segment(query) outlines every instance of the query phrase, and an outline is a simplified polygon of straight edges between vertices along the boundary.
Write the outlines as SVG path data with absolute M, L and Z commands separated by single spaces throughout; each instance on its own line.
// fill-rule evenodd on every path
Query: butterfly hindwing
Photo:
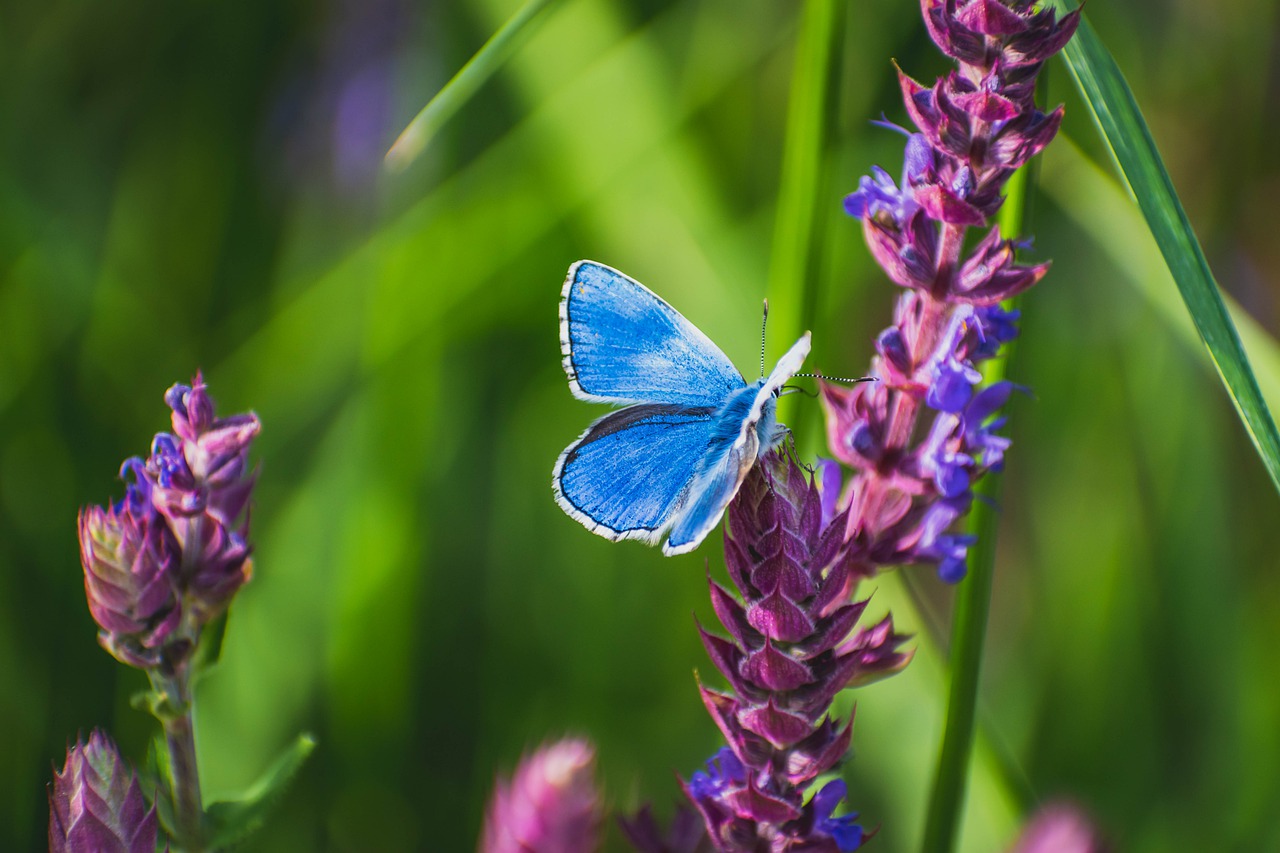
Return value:
M 738 371 L 720 349 L 697 328 L 652 291 L 619 271 L 592 261 L 579 261 L 570 268 L 560 302 L 561 342 L 564 368 L 575 396 L 591 401 L 617 403 L 653 403 L 691 407 L 719 407 L 730 393 L 746 385 Z
M 655 544 L 681 508 L 688 486 L 707 451 L 714 427 L 714 409 L 642 403 L 613 413 L 596 421 L 558 458 L 552 480 L 557 502 L 566 512 L 593 531 L 610 539 L 634 538 Z
M 712 449 L 713 456 L 704 459 L 701 469 L 691 485 L 689 500 L 681 509 L 663 546 L 663 553 L 669 556 L 689 552 L 696 548 L 716 525 L 756 460 L 759 447 L 755 429 L 743 433 L 748 437 L 742 444 L 722 442 Z

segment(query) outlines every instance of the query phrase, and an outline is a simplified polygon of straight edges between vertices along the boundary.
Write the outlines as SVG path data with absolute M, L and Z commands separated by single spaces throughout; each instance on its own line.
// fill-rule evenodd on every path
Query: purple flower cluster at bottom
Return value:
M 906 638 L 893 632 L 889 617 L 871 628 L 856 627 L 867 603 L 849 601 L 848 586 L 853 563 L 844 542 L 845 515 L 824 516 L 820 488 L 793 461 L 776 453 L 766 456 L 748 476 L 728 509 L 725 539 L 726 563 L 737 594 L 711 582 L 712 605 L 729 639 L 701 630 L 705 648 L 731 688 L 727 692 L 702 686 L 703 702 L 730 744 L 685 784 L 687 795 L 702 815 L 710 837 L 718 849 L 729 851 L 850 851 L 861 845 L 864 835 L 854 816 L 833 814 L 845 795 L 844 782 L 830 782 L 806 801 L 807 791 L 818 776 L 835 768 L 848 753 L 853 722 L 840 723 L 829 715 L 836 693 L 901 670 L 912 656 L 898 649 Z
M 523 758 L 510 780 L 499 779 L 487 810 L 479 849 L 484 853 L 528 853 L 534 851 L 565 853 L 593 853 L 598 849 L 601 818 L 601 803 L 593 781 L 595 750 L 586 740 L 567 738 L 544 746 Z
M 63 769 L 55 774 L 49 793 L 50 820 L 49 827 L 49 850 L 53 853 L 155 853 L 158 833 L 156 811 L 148 806 L 135 774 L 121 758 L 112 740 L 100 730 L 93 730 L 87 743 L 81 740 L 68 750 Z

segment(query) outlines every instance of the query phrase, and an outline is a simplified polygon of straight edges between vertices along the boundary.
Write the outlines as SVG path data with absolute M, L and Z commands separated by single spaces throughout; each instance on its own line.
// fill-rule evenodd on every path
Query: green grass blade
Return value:
M 1259 390 L 1259 386 L 1209 266 L 1134 97 L 1117 64 L 1085 18 L 1063 54 L 1072 75 L 1085 98 L 1128 183 L 1167 264 L 1189 312 L 1232 401 L 1275 486 L 1280 490 L 1280 434 Z
M 557 4 L 563 0 L 527 0 L 521 8 L 510 18 L 422 109 L 398 137 L 384 157 L 385 166 L 394 171 L 403 170 L 415 160 L 438 131 L 508 59 L 533 30 L 533 25 L 542 12 Z
M 823 212 L 838 209 L 838 197 L 825 189 L 824 176 L 834 119 L 844 4 L 838 0 L 807 0 L 804 6 L 797 41 L 784 147 L 780 192 L 772 250 L 768 295 L 774 304 L 785 309 L 777 313 L 771 337 L 773 352 L 780 352 L 814 324 L 823 238 Z M 798 421 L 802 407 L 793 407 L 784 415 L 797 434 L 804 434 Z
M 993 583 L 1000 488 L 1003 478 L 993 473 L 983 478 L 975 487 L 976 498 L 968 520 L 969 531 L 978 537 L 969 553 L 969 574 L 956 590 L 949 661 L 950 683 L 944 732 L 927 813 L 922 849 L 928 853 L 954 850 L 959 836 L 960 817 L 965 797 L 977 718 L 978 689 Z M 1025 167 L 1014 174 L 1007 185 L 1005 201 L 998 216 L 1002 234 L 1015 235 L 1021 233 L 1029 171 Z M 1003 381 L 1015 341 L 1004 346 L 1001 356 L 983 365 L 984 385 Z

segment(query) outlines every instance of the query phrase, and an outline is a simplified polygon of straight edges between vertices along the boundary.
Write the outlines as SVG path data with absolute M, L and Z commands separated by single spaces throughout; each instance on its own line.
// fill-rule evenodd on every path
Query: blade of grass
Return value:
M 527 0 L 422 109 L 401 133 L 384 157 L 384 163 L 391 171 L 402 171 L 415 160 L 438 131 L 508 59 L 532 32 L 541 13 L 558 4 L 563 0 Z
M 814 323 L 818 295 L 819 270 L 825 228 L 818 226 L 824 211 L 837 209 L 833 195 L 825 191 L 824 173 L 834 120 L 844 5 L 840 0 L 806 0 L 798 35 L 788 111 L 779 200 L 773 240 L 768 294 L 777 306 L 785 306 L 774 333 L 775 349 L 787 346 Z M 798 435 L 804 434 L 797 420 L 808 407 L 794 408 L 785 415 Z
M 951 678 L 943 737 L 927 813 L 922 850 L 931 853 L 954 850 L 959 833 L 960 817 L 965 798 L 978 709 L 977 697 L 993 581 L 1001 476 L 988 475 L 975 486 L 975 500 L 968 521 L 969 531 L 978 537 L 969 553 L 969 575 L 956 589 L 949 666 Z M 998 217 L 1002 234 L 1021 234 L 1029 171 L 1025 167 L 1013 175 L 1007 185 L 1006 198 Z M 1005 345 L 1002 356 L 983 365 L 983 381 L 988 384 L 1003 381 L 1014 342 Z
M 1275 486 L 1280 490 L 1280 434 L 1260 392 L 1258 383 L 1199 243 L 1132 92 L 1115 61 L 1083 16 L 1078 31 L 1062 54 L 1137 201 L 1201 337 L 1237 411 Z

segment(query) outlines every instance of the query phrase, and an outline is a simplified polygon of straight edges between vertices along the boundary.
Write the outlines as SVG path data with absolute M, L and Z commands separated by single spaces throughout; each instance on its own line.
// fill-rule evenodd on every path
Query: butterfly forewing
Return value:
M 741 375 L 721 350 L 691 323 L 650 290 L 621 272 L 592 261 L 581 261 L 570 267 L 560 304 L 562 360 L 574 394 L 585 400 L 616 403 L 656 403 L 689 407 L 718 408 L 731 392 L 745 386 Z

